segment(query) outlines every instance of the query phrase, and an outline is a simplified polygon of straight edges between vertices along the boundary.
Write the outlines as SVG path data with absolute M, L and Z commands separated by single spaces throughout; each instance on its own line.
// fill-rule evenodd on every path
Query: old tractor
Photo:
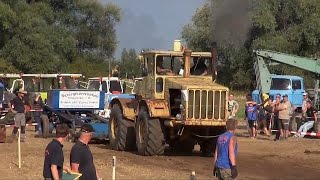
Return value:
M 142 52 L 143 62 L 143 77 L 135 83 L 133 98 L 114 98 L 110 103 L 111 114 L 109 121 L 109 135 L 110 145 L 112 149 L 121 151 L 137 149 L 138 154 L 148 156 L 164 154 L 165 148 L 168 144 L 171 150 L 188 153 L 193 151 L 195 145 L 199 143 L 203 155 L 212 155 L 216 139 L 221 133 L 225 132 L 225 126 L 227 118 L 227 105 L 228 88 L 218 84 L 215 81 L 216 74 L 217 54 L 214 48 L 211 52 L 192 52 L 191 50 L 175 51 L 153 51 Z

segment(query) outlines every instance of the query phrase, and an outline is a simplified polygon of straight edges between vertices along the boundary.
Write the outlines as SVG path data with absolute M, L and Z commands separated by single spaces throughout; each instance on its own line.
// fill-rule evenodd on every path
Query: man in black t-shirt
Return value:
M 26 119 L 25 116 L 25 101 L 24 97 L 27 92 L 23 89 L 19 89 L 16 94 L 18 95 L 10 102 L 9 107 L 11 112 L 13 112 L 14 116 L 14 120 L 15 124 L 14 128 L 12 132 L 12 136 L 13 140 L 15 138 L 19 128 L 20 130 L 21 128 L 21 142 L 24 142 L 26 137 L 25 134 Z
M 207 75 L 207 69 L 208 69 L 205 63 L 205 59 L 201 58 L 194 58 L 193 61 L 193 65 L 190 70 L 190 74 L 193 75 L 200 75 L 202 76 Z
M 56 128 L 56 139 L 53 139 L 47 146 L 45 150 L 45 157 L 43 169 L 43 177 L 46 179 L 54 179 L 54 180 L 63 178 L 62 177 L 63 170 L 64 168 L 67 172 L 71 172 L 70 168 L 67 168 L 63 166 L 64 162 L 63 146 L 62 144 L 67 138 L 69 134 L 69 129 L 68 125 L 64 124 L 58 124 Z
M 95 180 L 100 179 L 98 175 L 93 161 L 93 157 L 89 147 L 88 144 L 92 137 L 92 135 L 94 131 L 93 127 L 89 124 L 83 124 L 80 131 L 81 132 L 79 140 L 76 143 L 71 149 L 70 158 L 71 167 L 73 172 L 77 172 L 82 174 L 82 176 L 78 179 L 83 180 Z
M 302 133 L 300 132 L 305 133 L 312 128 L 317 121 L 317 109 L 312 106 L 312 103 L 309 99 L 306 103 L 307 111 L 306 109 L 306 114 L 305 123 L 299 128 L 298 133 L 295 137 L 299 137 L 303 138 L 305 135 L 303 134 L 299 134 Z

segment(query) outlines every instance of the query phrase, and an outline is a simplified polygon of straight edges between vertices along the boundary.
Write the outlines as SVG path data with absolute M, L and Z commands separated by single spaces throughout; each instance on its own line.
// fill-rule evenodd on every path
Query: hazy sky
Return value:
M 182 27 L 190 21 L 197 8 L 199 8 L 207 0 L 100 0 L 105 3 L 111 2 L 122 8 L 122 20 L 117 29 L 117 33 L 119 44 L 116 53 L 116 57 L 119 57 L 123 48 L 133 48 L 139 51 L 143 48 L 171 49 L 173 45 L 173 41 L 176 39 L 180 39 Z

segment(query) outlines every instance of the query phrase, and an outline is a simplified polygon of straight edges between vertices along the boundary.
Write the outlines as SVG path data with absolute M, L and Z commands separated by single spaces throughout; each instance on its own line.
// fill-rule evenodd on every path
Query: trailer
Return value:
M 43 137 L 47 138 L 57 124 L 63 123 L 67 124 L 71 129 L 71 136 L 74 141 L 79 135 L 80 128 L 84 123 L 88 123 L 92 125 L 95 131 L 93 134 L 93 139 L 106 139 L 108 135 L 108 119 L 99 116 L 94 113 L 95 110 L 104 110 L 104 105 L 105 93 L 101 91 L 93 90 L 68 90 L 54 89 L 48 91 L 48 99 L 47 103 L 43 109 L 43 114 L 41 117 L 43 129 Z

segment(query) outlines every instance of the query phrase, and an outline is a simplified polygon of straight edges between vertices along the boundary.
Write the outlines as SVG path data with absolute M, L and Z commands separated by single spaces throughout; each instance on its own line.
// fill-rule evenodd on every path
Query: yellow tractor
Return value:
M 135 82 L 134 90 L 134 98 L 114 98 L 110 104 L 111 113 L 109 121 L 109 138 L 112 149 L 121 151 L 137 149 L 139 154 L 149 156 L 163 154 L 167 144 L 173 150 L 188 153 L 193 151 L 194 145 L 199 144 L 203 155 L 208 156 L 212 155 L 216 140 L 219 135 L 225 131 L 225 126 L 227 118 L 227 104 L 228 88 L 218 84 L 215 82 L 216 74 L 217 54 L 215 49 L 210 52 L 194 52 L 185 49 L 182 51 L 178 50 L 174 51 L 156 51 L 154 50 L 142 52 L 142 63 L 143 77 Z

